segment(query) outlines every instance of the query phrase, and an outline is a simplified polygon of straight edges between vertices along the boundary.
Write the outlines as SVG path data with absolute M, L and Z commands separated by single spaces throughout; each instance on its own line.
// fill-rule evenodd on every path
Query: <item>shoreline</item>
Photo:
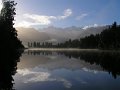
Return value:
M 73 48 L 29 48 L 25 49 L 25 50 L 29 51 L 27 50 L 32 51 L 75 51 L 80 52 L 84 51 L 89 52 L 120 52 L 120 50 L 108 50 L 94 49 L 87 49 Z
M 88 50 L 86 51 L 92 50 L 96 51 L 100 49 L 86 49 L 74 48 L 27 48 L 27 50 L 42 50 L 46 51 L 44 50 L 49 51 L 50 49 L 50 51 L 54 50 L 52 51 L 65 51 L 63 50 L 68 51 L 75 51 Z

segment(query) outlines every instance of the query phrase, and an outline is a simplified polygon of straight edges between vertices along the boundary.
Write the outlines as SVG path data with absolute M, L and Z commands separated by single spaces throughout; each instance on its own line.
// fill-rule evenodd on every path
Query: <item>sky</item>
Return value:
M 92 26 L 101 25 L 111 24 L 115 21 L 117 21 L 119 25 L 120 23 L 120 11 L 119 13 L 120 5 L 120 0 L 15 0 L 16 3 L 17 1 L 16 12 L 17 14 L 15 18 L 15 26 L 18 27 L 32 27 L 39 28 L 51 26 L 60 27 L 66 27 L 75 26 L 80 27 L 94 25 Z M 1 4 L 0 6 L 1 8 Z

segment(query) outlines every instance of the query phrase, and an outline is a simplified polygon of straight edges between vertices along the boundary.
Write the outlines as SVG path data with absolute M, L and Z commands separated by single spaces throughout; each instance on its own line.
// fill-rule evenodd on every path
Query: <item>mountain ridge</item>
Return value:
M 105 29 L 109 27 L 107 26 L 102 26 L 94 27 L 90 27 L 86 29 L 85 29 L 78 27 L 73 26 L 71 27 L 63 28 L 59 28 L 52 26 L 50 27 L 44 28 L 37 30 L 33 28 L 29 28 L 19 27 L 16 28 L 18 32 L 18 36 L 25 46 L 26 45 L 27 45 L 28 42 L 35 42 L 33 41 L 42 42 L 51 42 L 55 43 L 59 42 L 63 42 L 69 39 L 78 39 L 83 37 L 88 36 L 91 34 L 97 34 L 101 32 Z

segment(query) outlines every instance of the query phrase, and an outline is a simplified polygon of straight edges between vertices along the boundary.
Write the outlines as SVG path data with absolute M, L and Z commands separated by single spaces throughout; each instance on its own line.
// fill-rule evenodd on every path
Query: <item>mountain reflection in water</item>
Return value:
M 119 90 L 120 88 L 119 84 L 120 82 L 120 76 L 119 78 L 120 72 L 120 61 L 119 63 L 120 57 L 120 53 L 117 51 L 95 51 L 97 50 L 91 51 L 85 51 L 87 50 L 81 51 L 50 51 L 30 50 L 26 50 L 23 54 L 19 63 L 18 64 L 17 68 L 18 66 L 17 72 L 14 77 L 15 83 L 14 87 L 18 90 L 67 90 L 65 89 L 74 90 L 102 90 Z
M 35 56 L 40 55 L 44 55 L 49 56 L 53 54 L 62 55 L 63 55 L 71 59 L 72 58 L 74 58 L 82 60 L 91 64 L 92 66 L 93 64 L 100 65 L 103 69 L 103 70 L 107 71 L 115 78 L 118 76 L 116 75 L 120 75 L 120 52 L 116 51 L 118 52 L 112 51 L 114 52 L 110 51 L 104 51 L 106 52 L 102 51 L 76 51 L 78 52 L 74 51 L 63 51 L 65 52 L 61 51 L 52 52 L 50 51 L 46 51 L 28 50 L 26 53 L 29 55 L 33 55 Z

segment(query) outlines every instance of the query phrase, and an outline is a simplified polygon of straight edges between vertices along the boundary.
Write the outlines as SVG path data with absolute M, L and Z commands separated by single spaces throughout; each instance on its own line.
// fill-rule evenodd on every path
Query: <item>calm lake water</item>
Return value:
M 14 77 L 13 75 L 14 81 L 14 88 L 17 90 L 120 90 L 120 53 L 118 52 L 106 52 L 100 51 L 102 52 L 95 51 L 91 52 L 91 51 L 49 51 L 29 50 L 26 50 L 28 51 L 25 51 L 20 59 L 20 62 L 18 62 L 17 67 L 17 72 Z

